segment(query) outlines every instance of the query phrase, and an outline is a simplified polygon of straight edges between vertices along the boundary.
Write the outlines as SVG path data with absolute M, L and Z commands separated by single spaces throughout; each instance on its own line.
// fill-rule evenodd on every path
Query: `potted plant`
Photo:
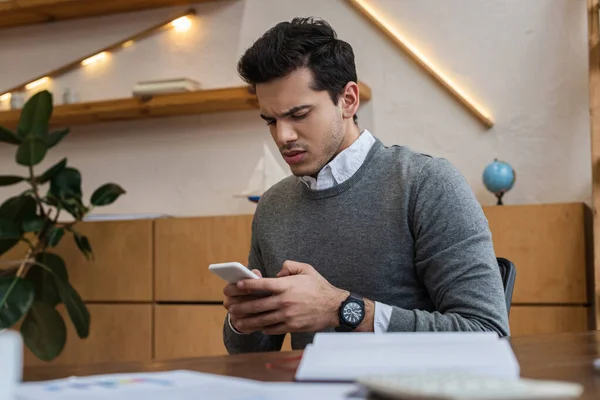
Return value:
M 75 288 L 70 284 L 66 266 L 62 258 L 51 250 L 70 235 L 78 247 L 89 260 L 93 257 L 92 248 L 87 238 L 76 230 L 76 225 L 95 207 L 109 205 L 125 192 L 119 185 L 112 183 L 103 184 L 93 192 L 88 205 L 84 204 L 81 186 L 81 176 L 78 170 L 68 165 L 66 157 L 39 175 L 34 172 L 34 167 L 44 160 L 47 151 L 55 146 L 69 133 L 69 129 L 50 132 L 49 123 L 53 110 L 52 94 L 47 91 L 41 91 L 30 98 L 22 109 L 16 133 L 0 126 L 0 143 L 16 146 L 15 162 L 28 169 L 24 176 L 0 175 L 0 187 L 26 182 L 28 189 L 7 199 L 0 206 L 0 256 L 21 242 L 26 245 L 27 249 L 20 260 L 0 260 L 0 332 L 20 322 L 20 332 L 26 346 L 41 360 L 51 361 L 61 353 L 66 342 L 66 327 L 63 318 L 56 308 L 62 302 L 79 338 L 87 338 L 90 327 L 90 313 Z M 58 220 L 63 212 L 73 217 L 66 222 Z

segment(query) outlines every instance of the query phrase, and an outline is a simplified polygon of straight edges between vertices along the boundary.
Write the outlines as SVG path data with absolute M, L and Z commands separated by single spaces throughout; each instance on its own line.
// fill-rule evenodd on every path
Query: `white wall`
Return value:
M 199 79 L 206 88 L 240 85 L 235 69 L 237 59 L 258 36 L 279 21 L 309 15 L 326 18 L 355 49 L 359 77 L 373 89 L 373 99 L 362 107 L 359 116 L 362 124 L 387 144 L 402 144 L 427 153 L 448 158 L 463 172 L 482 204 L 493 204 L 495 200 L 480 181 L 484 167 L 496 157 L 510 162 L 517 171 L 517 185 L 506 197 L 507 204 L 590 201 L 591 185 L 587 74 L 587 28 L 585 0 L 524 1 L 510 0 L 370 0 L 372 5 L 386 14 L 405 36 L 491 113 L 496 123 L 489 131 L 343 0 L 235 0 L 197 5 L 198 14 L 193 29 L 184 34 L 172 31 L 151 37 L 96 64 L 78 70 L 53 81 L 50 87 L 59 103 L 64 87 L 76 88 L 81 101 L 126 97 L 137 80 L 186 76 Z M 207 115 L 75 126 L 70 136 L 50 154 L 40 169 L 67 155 L 70 163 L 82 171 L 86 195 L 103 182 L 118 181 L 129 193 L 102 211 L 114 213 L 167 213 L 173 215 L 204 215 L 249 213 L 254 205 L 231 196 L 243 189 L 261 152 L 262 141 L 271 137 L 255 111 Z M 184 9 L 179 7 L 0 31 L 1 91 L 150 26 Z M 13 161 L 15 148 L 0 143 L 0 173 L 21 173 Z M 17 191 L 15 187 L 0 189 L 0 200 Z

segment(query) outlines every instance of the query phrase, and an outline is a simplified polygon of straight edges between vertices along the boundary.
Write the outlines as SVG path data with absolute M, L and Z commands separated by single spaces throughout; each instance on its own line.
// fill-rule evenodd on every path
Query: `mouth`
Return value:
M 284 160 L 290 165 L 292 165 L 296 164 L 300 162 L 304 159 L 306 152 L 304 151 L 289 151 L 283 153 Z

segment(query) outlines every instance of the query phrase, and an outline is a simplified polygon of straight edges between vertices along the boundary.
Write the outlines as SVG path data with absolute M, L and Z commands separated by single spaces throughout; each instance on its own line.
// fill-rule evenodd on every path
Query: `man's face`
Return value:
M 311 175 L 315 176 L 339 151 L 344 138 L 343 121 L 341 109 L 333 103 L 327 91 L 316 91 L 311 89 L 312 75 L 308 69 L 298 69 L 287 76 L 268 83 L 256 84 L 256 93 L 260 106 L 261 116 L 269 126 L 270 132 L 284 159 L 288 163 L 293 174 L 297 176 Z

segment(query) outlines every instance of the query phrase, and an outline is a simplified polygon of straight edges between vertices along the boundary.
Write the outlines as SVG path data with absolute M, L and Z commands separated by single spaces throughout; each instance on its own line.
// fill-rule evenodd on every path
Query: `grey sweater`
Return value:
M 377 139 L 362 166 L 351 178 L 336 186 L 323 190 L 311 190 L 295 176 L 288 177 L 272 187 L 260 198 L 253 220 L 251 249 L 248 262 L 249 269 L 260 269 L 264 277 L 275 277 L 286 259 L 310 264 L 333 285 L 393 307 L 388 331 L 493 331 L 502 336 L 509 335 L 508 319 L 502 283 L 494 252 L 490 230 L 483 211 L 462 175 L 446 160 L 417 153 L 400 146 L 386 147 Z M 223 335 L 226 347 L 230 353 L 280 350 L 285 335 L 271 336 L 258 332 L 247 335 L 235 334 L 225 320 Z M 312 341 L 315 332 L 292 333 L 292 349 L 302 349 Z

